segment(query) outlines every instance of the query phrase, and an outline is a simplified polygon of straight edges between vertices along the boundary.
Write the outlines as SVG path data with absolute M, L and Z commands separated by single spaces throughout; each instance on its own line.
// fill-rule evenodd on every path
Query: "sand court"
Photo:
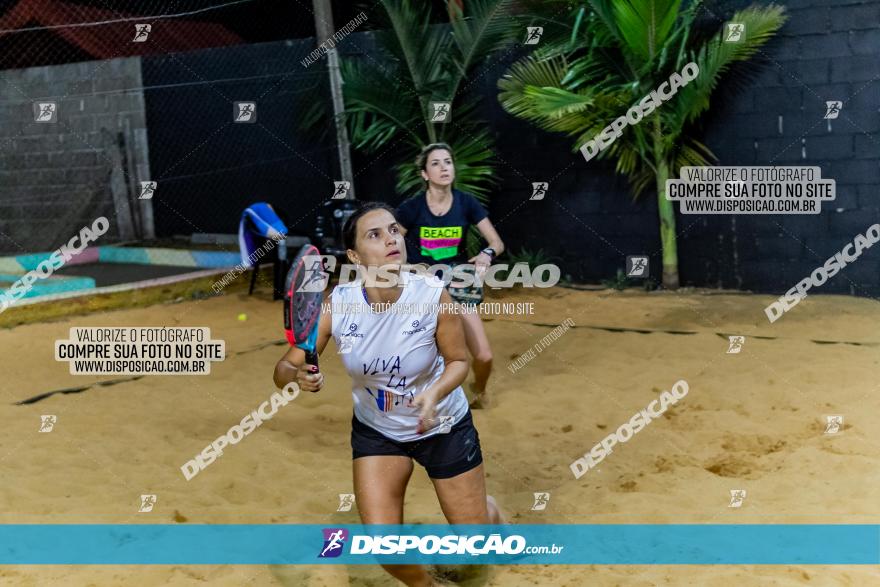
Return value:
M 880 519 L 877 473 L 880 435 L 873 424 L 880 412 L 877 377 L 880 343 L 874 326 L 880 313 L 875 300 L 813 295 L 775 324 L 768 324 L 762 310 L 770 296 L 553 290 L 510 291 L 498 301 L 535 303 L 535 315 L 491 316 L 485 323 L 495 356 L 494 401 L 489 409 L 473 411 L 483 448 L 488 488 L 514 523 L 582 524 L 586 523 L 757 524 L 809 523 L 876 524 Z M 351 394 L 332 341 L 321 360 L 328 385 L 318 394 L 302 393 L 188 482 L 179 467 L 275 393 L 271 369 L 286 348 L 275 302 L 233 294 L 206 300 L 88 315 L 0 330 L 0 345 L 6 357 L 1 396 L 0 465 L 8 482 L 0 486 L 2 523 L 208 524 L 231 523 L 358 523 L 356 507 L 338 513 L 339 494 L 352 493 L 350 444 Z M 226 341 L 226 360 L 214 363 L 210 376 L 70 376 L 66 363 L 54 361 L 53 344 L 73 327 L 210 326 L 212 338 Z M 541 566 L 492 568 L 488 585 L 687 585 L 738 585 L 757 576 L 780 585 L 865 585 L 880 580 L 875 567 L 809 566 L 596 566 Z M 391 585 L 379 567 L 161 566 L 141 567 L 101 566 L 20 566 L 0 568 L 4 584 L 133 585 Z M 568 466 L 681 378 L 689 382 L 688 394 L 577 480 Z M 428 477 L 417 467 L 406 495 L 406 522 L 445 523 Z M 540 351 L 513 372 L 506 367 L 538 343 Z M 825 434 L 828 414 L 844 415 L 840 432 Z M 51 433 L 38 433 L 42 414 L 57 417 Z M 157 495 L 151 512 L 138 512 L 142 494 Z M 550 493 L 545 510 L 532 510 L 535 492 Z M 745 336 L 739 353 L 728 353 L 730 334 Z M 731 490 L 747 491 L 740 507 L 729 507 Z M 571 325 L 550 341 L 546 336 L 564 322 Z M 15 404 L 52 391 L 59 392 L 23 405 Z

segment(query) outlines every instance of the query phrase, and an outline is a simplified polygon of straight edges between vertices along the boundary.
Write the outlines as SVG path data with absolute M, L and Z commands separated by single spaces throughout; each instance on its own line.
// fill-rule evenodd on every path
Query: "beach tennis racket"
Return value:
M 285 280 L 284 313 L 284 327 L 288 342 L 304 351 L 306 355 L 306 364 L 318 366 L 318 356 L 315 349 L 316 345 L 323 293 L 327 280 L 319 250 L 313 245 L 305 244 L 293 260 Z

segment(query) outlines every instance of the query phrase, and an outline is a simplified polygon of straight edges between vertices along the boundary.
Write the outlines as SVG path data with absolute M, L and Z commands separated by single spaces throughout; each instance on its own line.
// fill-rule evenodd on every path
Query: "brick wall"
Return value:
M 744 92 L 722 84 L 704 121 L 703 139 L 724 165 L 818 165 L 824 177 L 836 179 L 837 201 L 824 203 L 821 215 L 722 215 L 709 216 L 677 215 L 680 270 L 683 285 L 730 288 L 779 293 L 787 290 L 880 218 L 880 1 L 804 1 L 786 2 L 790 20 L 763 52 L 764 62 Z M 541 248 L 563 260 L 564 272 L 579 280 L 594 282 L 612 276 L 628 254 L 651 254 L 651 275 L 659 281 L 661 260 L 655 192 L 633 201 L 623 178 L 614 174 L 611 164 L 585 160 L 570 151 L 571 143 L 513 119 L 491 100 L 485 100 L 486 111 L 497 140 L 503 186 L 492 198 L 491 213 L 503 237 L 513 247 Z M 821 287 L 821 292 L 876 296 L 880 293 L 880 250 L 872 249 Z M 531 181 L 551 180 L 549 197 L 542 202 L 526 202 Z M 478 91 L 490 93 L 510 58 L 485 76 Z M 827 99 L 844 101 L 841 117 L 830 122 L 823 119 Z M 720 20 L 748 2 L 728 2 L 712 8 Z
M 111 174 L 113 142 L 101 129 L 117 131 L 128 120 L 136 150 L 138 178 L 160 180 L 155 200 L 157 233 L 234 232 L 241 209 L 253 201 L 270 201 L 298 233 L 309 233 L 318 203 L 327 197 L 338 175 L 333 130 L 328 126 L 318 135 L 307 135 L 299 127 L 316 100 L 328 104 L 324 63 L 303 68 L 299 61 L 315 47 L 313 38 L 145 58 L 142 65 L 145 93 L 118 90 L 141 87 L 141 68 L 132 59 L 0 73 L 0 230 L 30 250 L 49 248 L 104 211 L 114 212 L 113 192 L 123 180 Z M 681 284 L 783 293 L 880 217 L 880 0 L 787 1 L 790 20 L 763 52 L 763 62 L 744 91 L 720 85 L 700 135 L 724 165 L 816 165 L 837 182 L 838 201 L 827 203 L 819 216 L 677 216 Z M 490 214 L 509 249 L 544 249 L 575 280 L 594 283 L 613 276 L 629 254 L 649 254 L 653 278 L 659 279 L 661 257 L 655 194 L 648 192 L 634 201 L 626 183 L 609 162 L 585 161 L 569 140 L 539 130 L 506 114 L 497 102 L 497 81 L 516 56 L 512 53 L 492 58 L 469 84 L 495 139 L 500 185 L 491 198 Z M 357 197 L 396 203 L 410 194 L 395 194 L 392 167 L 414 155 L 391 147 L 375 157 L 353 152 Z M 873 296 L 880 294 L 880 250 L 872 250 L 821 287 L 821 291 Z M 32 123 L 31 98 L 71 94 L 62 100 L 61 133 Z M 366 53 L 378 60 L 372 32 L 356 32 L 339 46 L 350 59 Z M 231 125 L 232 100 L 257 100 L 257 124 Z M 748 2 L 715 2 L 710 8 L 720 21 Z M 549 195 L 542 201 L 528 201 L 532 181 L 550 181 Z M 836 121 L 823 121 L 826 100 L 843 100 L 843 111 Z M 8 253 L 21 251 L 1 234 L 0 244 Z M 144 112 L 151 128 L 147 146 Z
M 702 260 L 716 259 L 723 286 L 778 292 L 787 289 L 880 219 L 880 200 L 876 191 L 880 178 L 880 2 L 824 1 L 787 1 L 789 20 L 766 53 L 768 63 L 748 90 L 727 101 L 707 119 L 707 143 L 724 164 L 818 165 L 823 176 L 836 180 L 837 200 L 823 204 L 820 216 L 743 216 L 712 219 L 688 240 L 703 250 Z M 821 291 L 873 296 L 880 294 L 880 250 L 872 250 L 821 287 Z M 826 101 L 840 100 L 844 104 L 838 120 L 824 120 Z M 735 247 L 710 247 L 714 234 L 725 234 L 728 244 L 735 238 Z
M 69 240 L 83 226 L 91 224 L 96 217 L 103 215 L 111 220 L 111 229 L 102 239 L 103 244 L 132 238 L 146 230 L 140 220 L 146 219 L 142 204 L 131 205 L 140 179 L 147 179 L 149 174 L 148 152 L 146 146 L 146 125 L 139 58 L 128 58 L 4 71 L 0 72 L 0 253 L 13 254 L 50 250 Z M 37 123 L 34 118 L 33 103 L 50 101 L 58 104 L 57 123 Z

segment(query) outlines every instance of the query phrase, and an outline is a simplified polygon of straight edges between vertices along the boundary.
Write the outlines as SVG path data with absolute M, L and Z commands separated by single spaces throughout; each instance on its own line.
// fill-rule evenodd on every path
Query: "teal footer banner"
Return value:
M 501 526 L 451 525 L 137 525 L 0 525 L 0 564 L 390 564 L 413 563 L 438 564 L 702 564 L 880 564 L 880 525 L 507 525 Z

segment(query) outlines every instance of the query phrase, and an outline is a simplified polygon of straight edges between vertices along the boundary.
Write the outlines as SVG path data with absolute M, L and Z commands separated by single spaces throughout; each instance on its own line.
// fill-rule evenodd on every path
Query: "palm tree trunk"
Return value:
M 346 195 L 346 199 L 355 199 L 355 190 L 354 179 L 351 162 L 350 143 L 345 122 L 345 111 L 341 75 L 338 54 L 334 46 L 327 51 L 328 63 L 328 71 L 334 115 L 334 119 L 337 139 L 337 148 L 341 180 L 349 182 L 349 188 Z M 334 34 L 332 10 L 330 0 L 313 0 L 313 11 L 316 27 L 316 41 L 319 45 Z
M 659 120 L 655 116 L 654 125 L 654 151 L 656 170 L 656 180 L 658 199 L 658 210 L 660 221 L 660 231 L 662 250 L 662 283 L 665 289 L 674 290 L 678 289 L 679 285 L 676 230 L 673 202 L 666 199 L 666 182 L 669 177 L 669 166 L 665 150 L 662 145 L 662 137 Z

